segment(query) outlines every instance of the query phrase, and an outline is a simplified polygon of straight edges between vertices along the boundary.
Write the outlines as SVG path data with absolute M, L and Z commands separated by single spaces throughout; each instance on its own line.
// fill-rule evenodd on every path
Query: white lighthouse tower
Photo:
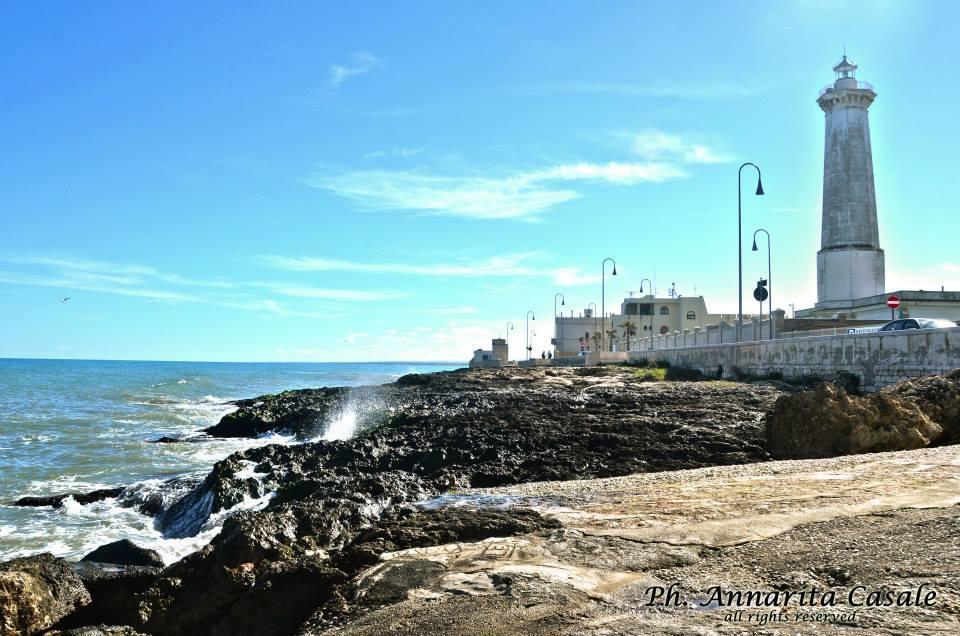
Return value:
M 825 114 L 825 144 L 822 209 L 821 248 L 817 255 L 818 300 L 815 308 L 823 310 L 849 308 L 854 300 L 884 294 L 885 282 L 884 252 L 880 249 L 868 111 L 876 96 L 871 85 L 857 80 L 855 76 L 857 66 L 844 55 L 840 63 L 834 67 L 835 82 L 822 90 L 817 102 Z

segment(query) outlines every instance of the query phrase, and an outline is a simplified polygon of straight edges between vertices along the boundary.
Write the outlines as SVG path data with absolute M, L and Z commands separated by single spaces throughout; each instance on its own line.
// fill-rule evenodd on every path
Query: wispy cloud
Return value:
M 581 162 L 516 173 L 501 177 L 433 175 L 406 171 L 364 170 L 314 178 L 307 182 L 312 186 L 355 201 L 375 210 L 406 210 L 423 214 L 457 216 L 478 219 L 516 219 L 535 220 L 547 209 L 582 196 L 577 190 L 559 185 L 577 182 L 601 182 L 620 185 L 633 185 L 644 182 L 658 182 L 687 177 L 686 172 L 674 165 L 663 162 L 632 163 L 628 162 L 589 163 Z
M 467 260 L 451 263 L 433 263 L 424 265 L 389 262 L 360 262 L 314 257 L 265 256 L 262 260 L 277 269 L 299 272 L 343 272 L 424 276 L 445 278 L 454 277 L 481 278 L 486 277 L 507 277 L 512 278 L 533 277 L 548 278 L 555 284 L 570 286 L 592 284 L 599 281 L 599 275 L 587 274 L 579 268 L 553 268 L 538 266 L 533 262 L 543 255 L 537 252 L 500 255 L 478 260 Z
M 377 150 L 367 153 L 362 156 L 363 159 L 373 159 L 391 156 L 404 158 L 417 155 L 423 152 L 424 148 L 411 148 L 392 146 L 390 148 Z
M 456 321 L 450 321 L 438 327 L 419 327 L 407 329 L 388 328 L 375 332 L 350 332 L 339 338 L 337 343 L 351 345 L 346 350 L 340 347 L 331 348 L 308 343 L 275 347 L 275 352 L 289 359 L 306 360 L 330 360 L 332 355 L 341 360 L 435 360 L 440 361 L 463 360 L 468 358 L 479 343 L 487 343 L 498 332 L 490 325 L 462 324 Z
M 380 60 L 375 56 L 368 53 L 358 53 L 354 55 L 349 63 L 338 64 L 331 64 L 329 68 L 329 87 L 334 90 L 351 78 L 370 72 L 380 64 Z
M 132 264 L 111 263 L 93 260 L 39 256 L 9 256 L 0 258 L 0 262 L 22 265 L 42 266 L 69 271 L 75 276 L 121 284 L 130 284 L 141 283 L 151 279 L 178 285 L 220 288 L 233 288 L 236 284 L 223 280 L 202 280 L 183 277 L 176 274 L 164 273 L 152 267 Z
M 764 87 L 725 83 L 696 83 L 684 85 L 652 85 L 627 82 L 566 82 L 521 88 L 520 93 L 532 95 L 569 94 L 605 94 L 664 99 L 697 100 L 730 99 L 752 97 L 764 91 Z
M 264 260 L 269 264 L 279 269 L 304 272 L 335 271 L 365 273 L 396 274 L 444 277 L 516 276 L 531 275 L 537 271 L 523 263 L 538 255 L 534 252 L 490 257 L 489 259 L 467 261 L 456 263 L 435 263 L 426 265 L 386 262 L 376 263 L 309 257 L 265 256 Z
M 399 292 L 373 291 L 321 288 L 307 286 L 278 283 L 280 284 L 266 284 L 273 292 L 281 295 L 298 298 L 307 298 L 329 300 L 369 302 L 397 299 L 405 297 L 409 294 Z
M 672 160 L 693 164 L 707 164 L 726 163 L 732 161 L 731 157 L 722 154 L 713 148 L 705 144 L 692 141 L 680 135 L 674 134 L 668 134 L 655 129 L 649 129 L 633 136 L 632 141 L 632 151 L 644 159 L 650 161 Z
M 378 291 L 313 287 L 291 282 L 257 282 L 193 279 L 142 265 L 45 256 L 0 256 L 0 262 L 22 268 L 0 270 L 0 284 L 56 288 L 62 290 L 83 291 L 144 299 L 149 301 L 169 303 L 200 303 L 283 316 L 333 317 L 329 307 L 318 307 L 308 301 L 371 302 L 397 299 L 407 295 L 397 291 Z M 306 301 L 292 305 L 264 295 L 277 296 Z

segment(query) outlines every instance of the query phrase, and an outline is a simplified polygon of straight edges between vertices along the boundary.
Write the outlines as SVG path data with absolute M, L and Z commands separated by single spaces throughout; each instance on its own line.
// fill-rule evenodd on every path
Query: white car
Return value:
M 881 332 L 897 331 L 917 329 L 927 329 L 954 328 L 958 326 L 955 322 L 945 319 L 908 318 L 889 321 L 878 330 Z

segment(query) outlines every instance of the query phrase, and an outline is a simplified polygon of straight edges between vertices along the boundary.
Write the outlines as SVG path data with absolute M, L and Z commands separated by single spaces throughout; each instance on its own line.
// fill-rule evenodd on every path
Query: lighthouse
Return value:
M 834 68 L 835 82 L 821 90 L 817 102 L 825 115 L 825 133 L 821 241 L 821 249 L 817 252 L 818 309 L 843 309 L 851 306 L 855 300 L 883 294 L 885 286 L 884 251 L 880 249 L 868 111 L 877 95 L 872 86 L 856 79 L 857 65 L 845 56 Z

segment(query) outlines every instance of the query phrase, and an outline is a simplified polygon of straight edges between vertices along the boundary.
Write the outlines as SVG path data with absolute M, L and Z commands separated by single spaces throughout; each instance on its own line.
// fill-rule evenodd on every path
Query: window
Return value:
M 686 317 L 687 320 L 695 320 L 696 318 L 696 313 L 692 310 L 687 312 Z
M 663 327 L 662 325 L 659 331 L 661 335 L 664 335 L 668 333 L 669 332 L 669 328 L 665 325 Z
M 661 306 L 660 310 L 659 311 L 660 315 L 669 315 L 669 308 L 666 306 Z

